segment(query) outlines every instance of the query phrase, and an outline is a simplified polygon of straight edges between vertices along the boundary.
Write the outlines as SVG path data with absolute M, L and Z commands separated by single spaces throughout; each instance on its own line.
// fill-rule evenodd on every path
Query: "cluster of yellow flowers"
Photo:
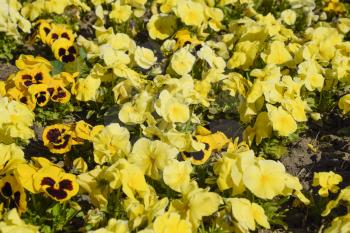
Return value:
M 32 32 L 42 48 L 49 46 L 53 53 L 46 56 L 20 55 L 15 64 L 19 70 L 0 83 L 0 177 L 0 195 L 5 213 L 0 224 L 0 232 L 38 232 L 38 228 L 22 221 L 19 215 L 25 213 L 33 196 L 41 195 L 53 202 L 65 203 L 74 200 L 78 206 L 79 197 L 87 197 L 90 209 L 107 213 L 108 219 L 91 220 L 89 215 L 84 219 L 95 233 L 122 233 L 133 232 L 150 233 L 173 232 L 189 233 L 198 231 L 210 217 L 209 223 L 225 232 L 249 232 L 261 228 L 271 229 L 271 216 L 264 204 L 285 197 L 296 199 L 301 205 L 309 205 L 310 201 L 302 192 L 303 187 L 298 178 L 289 174 L 281 162 L 262 157 L 253 149 L 272 138 L 282 139 L 294 135 L 310 118 L 315 121 L 322 119 L 322 114 L 313 102 L 325 92 L 350 83 L 350 43 L 344 39 L 350 31 L 350 19 L 341 17 L 335 22 L 328 22 L 320 16 L 316 17 L 315 2 L 311 0 L 302 3 L 295 0 L 287 0 L 290 7 L 277 14 L 260 14 L 253 0 L 159 0 L 155 1 L 135 0 L 48 0 L 38 0 L 20 4 L 16 0 L 6 1 L 0 0 L 0 5 L 8 8 L 11 14 L 0 13 L 0 30 L 17 38 L 21 35 L 17 26 L 25 33 L 29 33 L 31 23 L 38 25 Z M 232 138 L 219 131 L 213 132 L 204 126 L 209 112 L 223 93 L 236 102 L 231 108 L 244 128 L 242 137 Z M 339 192 L 337 199 L 330 201 L 322 215 L 327 216 L 333 208 L 344 203 L 348 208 L 350 201 L 350 187 L 340 190 L 341 175 L 331 172 L 320 172 L 314 174 L 313 187 L 321 186 L 317 193 L 324 198 Z M 96 18 L 93 27 L 95 37 L 84 37 L 71 26 L 44 19 L 46 14 L 62 14 L 68 6 L 77 8 L 78 19 L 81 12 L 94 11 Z M 73 120 L 55 119 L 44 124 L 42 133 L 35 136 L 33 129 L 36 114 L 52 106 L 53 111 L 65 104 L 73 108 Z M 333 220 L 326 233 L 348 232 L 349 213 Z M 344 4 L 337 1 L 326 1 L 322 5 L 325 14 L 345 12 Z M 44 149 L 33 157 L 23 152 L 30 139 L 40 142 Z M 337 105 L 345 116 L 350 111 L 350 94 L 342 93 Z M 295 32 L 296 25 L 301 19 L 298 15 L 300 9 L 308 13 L 305 32 Z M 112 122 L 101 124 L 105 108 L 117 108 Z M 124 216 L 109 213 L 111 203 L 118 201 Z M 85 75 L 81 71 L 82 62 L 90 69 Z M 206 178 L 200 176 L 200 169 L 205 169 Z M 233 9 L 239 9 L 239 16 L 232 14 Z M 55 61 L 46 60 L 51 56 Z

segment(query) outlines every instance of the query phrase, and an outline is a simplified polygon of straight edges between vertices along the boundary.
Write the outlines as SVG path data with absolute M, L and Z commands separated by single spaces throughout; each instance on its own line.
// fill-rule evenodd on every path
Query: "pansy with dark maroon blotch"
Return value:
M 37 191 L 43 192 L 53 199 L 57 201 L 64 201 L 69 199 L 77 194 L 79 187 L 78 183 L 77 183 L 75 175 L 68 173 L 64 172 L 64 170 L 56 166 L 46 166 L 40 169 L 39 169 L 37 173 L 33 176 L 34 182 L 34 186 Z
M 51 77 L 49 73 L 49 70 L 44 66 L 39 66 L 33 69 L 29 69 L 21 70 L 17 72 L 14 78 L 15 85 L 18 89 L 22 90 L 26 90 L 27 89 L 31 86 L 35 84 L 46 84 L 50 82 Z
M 58 85 L 56 86 L 52 86 L 54 87 L 50 88 L 51 99 L 53 102 L 66 103 L 70 100 L 71 95 L 69 91 L 62 85 Z
M 55 41 L 52 46 L 52 50 L 54 53 L 56 59 L 61 61 L 67 63 L 75 61 L 75 60 L 77 56 L 77 50 L 73 43 L 65 39 L 59 39 Z
M 50 94 L 48 90 L 49 87 L 45 84 L 36 84 L 38 85 L 33 85 L 29 87 L 28 91 L 31 97 L 32 101 L 36 103 L 38 106 L 42 107 L 46 105 L 50 99 Z
M 17 208 L 17 209 L 19 213 L 23 213 L 25 212 L 27 208 L 26 195 L 24 189 L 19 183 L 14 176 L 10 175 L 8 175 L 0 179 L 0 190 L 1 196 L 3 200 L 7 205 L 10 209 L 13 208 Z
M 61 154 L 65 153 L 69 151 L 70 151 L 72 144 L 72 139 L 70 127 L 62 124 L 57 124 L 46 127 L 43 132 L 43 140 L 44 144 L 52 153 Z

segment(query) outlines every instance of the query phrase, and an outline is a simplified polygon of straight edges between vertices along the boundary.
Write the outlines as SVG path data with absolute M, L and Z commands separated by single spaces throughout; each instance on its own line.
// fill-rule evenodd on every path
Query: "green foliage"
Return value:
M 4 61 L 7 62 L 13 59 L 13 52 L 17 50 L 19 46 L 17 41 L 12 37 L 8 36 L 3 32 L 0 32 L 0 61 Z

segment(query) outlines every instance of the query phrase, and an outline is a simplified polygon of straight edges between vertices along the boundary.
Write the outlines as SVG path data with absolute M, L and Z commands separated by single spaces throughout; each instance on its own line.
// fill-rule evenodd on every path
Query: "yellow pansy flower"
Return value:
M 154 54 L 153 51 L 147 48 L 141 47 L 138 46 L 135 51 L 134 58 L 137 65 L 144 69 L 148 69 L 153 65 L 154 65 L 157 60 L 157 59 Z
M 153 229 L 154 233 L 164 233 L 162 232 L 174 233 L 178 232 L 185 233 L 190 233 L 192 232 L 192 228 L 191 224 L 188 220 L 182 219 L 181 219 L 179 214 L 175 212 L 168 212 L 156 218 L 153 225 Z
M 155 103 L 155 108 L 158 115 L 162 116 L 165 121 L 170 122 L 175 122 L 173 123 L 179 122 L 183 123 L 187 121 L 190 117 L 190 113 L 188 105 L 187 105 L 183 103 L 175 97 L 170 94 L 167 90 L 163 90 L 160 94 L 159 96 L 159 100 Z
M 12 209 L 5 215 L 4 220 L 0 221 L 0 231 L 3 233 L 39 233 L 39 227 L 28 224 L 27 224 L 20 218 L 19 213 L 15 210 L 17 209 Z
M 228 198 L 227 201 L 230 205 L 232 210 L 232 214 L 234 218 L 238 221 L 238 223 L 241 227 L 247 231 L 252 230 L 253 232 L 256 228 L 256 223 L 268 229 L 271 228 L 264 210 L 261 206 L 255 203 L 251 203 L 248 199 L 242 198 Z
M 348 212 L 348 214 L 334 218 L 331 223 L 331 226 L 327 227 L 323 232 L 324 233 L 343 233 L 350 232 L 350 215 Z
M 131 6 L 127 5 L 121 5 L 119 1 L 116 1 L 112 6 L 112 11 L 110 11 L 109 16 L 111 20 L 117 23 L 122 23 L 127 21 L 130 17 L 132 13 L 132 11 Z
M 284 179 L 286 173 L 283 164 L 270 160 L 257 160 L 256 164 L 252 164 L 245 169 L 243 176 L 243 183 L 252 193 L 260 198 L 267 199 L 271 199 L 276 196 L 281 194 L 285 186 Z
M 288 50 L 287 50 L 285 45 L 284 42 L 276 40 L 269 44 L 269 50 L 261 55 L 264 60 L 267 64 L 275 64 L 280 65 L 278 64 L 283 64 L 293 59 L 292 58 L 292 57 Z
M 63 62 L 67 63 L 75 61 L 76 58 L 78 54 L 77 48 L 74 46 L 73 42 L 70 41 L 64 38 L 60 38 L 53 42 L 52 46 L 52 50 L 54 54 L 56 59 Z
M 94 159 L 96 163 L 100 164 L 109 163 L 114 163 L 117 159 L 122 158 L 129 154 L 131 147 L 130 141 L 129 140 L 130 136 L 129 132 L 126 128 L 122 127 L 117 123 L 112 123 L 104 128 L 104 129 L 94 136 L 93 140 L 94 152 Z
M 17 208 L 17 209 L 20 214 L 25 212 L 27 208 L 26 194 L 24 190 L 24 189 L 13 175 L 5 175 L 7 176 L 1 178 L 0 181 L 0 192 L 1 196 L 6 200 L 4 201 L 9 208 Z
M 179 75 L 183 75 L 189 73 L 192 69 L 192 67 L 195 61 L 195 57 L 186 49 L 188 48 L 182 48 L 176 52 L 172 57 L 170 64 L 171 64 L 171 68 Z
M 177 149 L 161 141 L 156 140 L 152 141 L 146 138 L 141 138 L 134 143 L 133 149 L 128 158 L 130 162 L 137 165 L 144 173 L 144 174 L 149 176 L 154 179 L 159 180 L 161 177 L 161 173 L 166 166 L 171 162 L 171 160 L 175 159 L 178 153 Z
M 124 220 L 118 220 L 114 218 L 112 218 L 108 220 L 108 223 L 106 227 L 102 228 L 92 231 L 92 233 L 129 233 L 128 221 Z
M 43 66 L 47 69 L 45 70 L 51 71 L 52 67 L 51 63 L 46 59 L 40 56 L 33 57 L 35 56 L 31 55 L 27 55 L 21 54 L 15 63 L 17 67 L 21 70 L 30 69 L 32 69 L 38 66 Z
M 350 110 L 350 94 L 347 94 L 343 96 L 339 99 L 338 106 L 342 111 L 343 114 L 347 114 Z
M 192 167 L 190 161 L 184 161 L 180 162 L 176 160 L 173 160 L 164 168 L 163 173 L 163 177 L 164 183 L 168 185 L 169 187 L 178 192 L 180 192 L 182 188 L 183 187 L 188 185 L 190 181 L 190 174 L 192 171 Z
M 55 166 L 48 165 L 43 167 L 36 172 L 33 176 L 33 182 L 34 189 L 40 192 L 43 192 L 54 200 L 62 202 L 68 200 L 74 196 L 78 193 L 79 187 L 75 175 L 69 173 L 65 173 L 63 169 Z
M 175 31 L 177 25 L 176 21 L 176 17 L 172 15 L 167 15 L 153 14 L 148 23 L 147 24 L 147 28 L 149 35 L 153 40 L 158 39 L 163 40 L 171 36 Z
M 0 174 L 2 175 L 7 173 L 11 171 L 17 167 L 17 165 L 25 163 L 24 154 L 24 153 L 20 147 L 13 143 L 8 145 L 0 143 L 0 152 L 1 156 L 0 165 Z
M 79 78 L 73 90 L 72 89 L 72 94 L 74 94 L 77 100 L 82 101 L 87 101 L 96 100 L 97 95 L 97 91 L 100 86 L 101 82 L 102 81 L 98 78 L 95 78 L 89 75 L 85 78 Z
M 325 197 L 329 195 L 329 191 L 333 193 L 337 193 L 339 189 L 339 188 L 337 185 L 343 180 L 341 176 L 331 171 L 332 172 L 319 172 L 314 174 L 314 177 L 312 185 L 315 186 L 319 186 L 321 187 L 318 192 L 320 196 L 321 196 Z
M 55 125 L 48 126 L 44 129 L 42 137 L 43 139 L 44 144 L 52 153 L 63 154 L 69 151 L 70 151 L 72 144 L 72 140 L 71 129 L 69 126 L 61 124 L 53 124 Z
M 268 114 L 270 121 L 272 124 L 273 130 L 277 131 L 280 136 L 287 136 L 293 133 L 297 130 L 297 124 L 291 115 L 280 106 L 278 108 L 268 104 L 267 106 L 268 110 Z
M 204 8 L 202 4 L 201 3 L 188 0 L 184 0 L 186 1 L 181 1 L 177 2 L 176 10 L 176 14 L 180 17 L 181 21 L 190 26 L 195 26 L 199 27 L 204 21 L 205 19 L 204 12 Z

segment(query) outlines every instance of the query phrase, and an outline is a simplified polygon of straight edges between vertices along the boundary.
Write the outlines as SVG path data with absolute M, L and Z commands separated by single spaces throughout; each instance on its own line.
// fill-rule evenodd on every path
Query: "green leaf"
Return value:
M 52 74 L 53 75 L 54 75 L 58 74 L 62 72 L 64 68 L 64 63 L 56 60 L 54 61 L 50 61 L 53 67 Z

